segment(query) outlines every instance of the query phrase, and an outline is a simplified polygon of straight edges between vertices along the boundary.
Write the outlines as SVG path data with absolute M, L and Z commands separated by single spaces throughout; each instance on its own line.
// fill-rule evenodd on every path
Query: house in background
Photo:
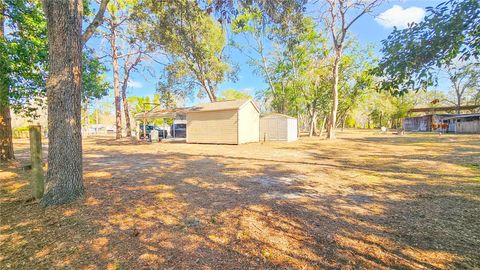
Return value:
M 260 118 L 260 141 L 294 141 L 298 139 L 297 120 L 296 118 L 287 115 L 275 113 L 272 113 L 265 115 Z

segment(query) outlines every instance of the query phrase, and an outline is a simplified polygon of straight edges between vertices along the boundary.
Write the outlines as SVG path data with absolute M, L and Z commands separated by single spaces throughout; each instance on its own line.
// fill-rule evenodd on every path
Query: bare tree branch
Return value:
M 86 29 L 82 36 L 82 43 L 85 44 L 90 38 L 93 34 L 97 28 L 99 26 L 100 26 L 103 21 L 104 14 L 109 0 L 102 0 L 100 4 L 99 9 L 95 17 L 88 27 Z

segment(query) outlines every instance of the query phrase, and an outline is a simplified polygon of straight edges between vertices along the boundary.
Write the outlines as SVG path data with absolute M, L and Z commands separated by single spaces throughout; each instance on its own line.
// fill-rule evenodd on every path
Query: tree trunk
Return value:
M 116 126 L 116 139 L 120 139 L 122 137 L 121 108 L 120 92 L 119 79 L 118 54 L 116 44 L 116 31 L 115 18 L 112 13 L 112 22 L 110 26 L 110 41 L 112 53 L 113 76 L 114 80 L 114 96 L 115 104 Z
M 335 139 L 336 137 L 335 131 L 338 106 L 338 91 L 339 73 L 338 75 L 341 56 L 341 49 L 337 48 L 332 75 L 333 75 L 332 100 L 332 106 L 328 128 L 327 138 L 331 140 Z
M 309 133 L 309 137 L 312 137 L 314 135 L 315 131 L 315 127 L 317 116 L 317 112 L 315 111 L 314 110 L 311 114 Z
M 345 127 L 346 119 L 346 115 L 344 115 L 342 119 L 342 124 L 341 131 L 343 132 Z
M 48 167 L 46 189 L 46 193 L 41 202 L 42 207 L 70 202 L 82 196 L 84 192 L 82 169 L 81 105 L 82 39 L 81 40 L 83 1 L 72 1 L 44 0 L 43 5 L 47 23 L 49 51 L 49 74 L 47 80 L 48 122 L 48 138 L 49 142 L 48 155 Z
M 126 135 L 127 137 L 131 137 L 131 122 L 129 112 L 128 101 L 126 92 L 127 88 L 128 79 L 128 75 L 124 75 L 126 76 L 124 81 L 122 85 L 122 97 L 124 113 L 125 117 L 126 127 Z
M 327 116 L 324 116 L 321 127 L 319 136 L 321 136 L 319 137 L 323 136 L 323 130 L 324 130 L 327 119 Z
M 4 161 L 14 159 L 13 143 L 12 134 L 11 120 L 10 109 L 8 105 L 8 86 L 6 86 L 3 80 L 0 83 L 1 98 L 0 99 L 0 156 L 0 160 Z
M 129 111 L 128 101 L 127 94 L 127 90 L 130 73 L 133 68 L 141 62 L 142 57 L 142 53 L 140 52 L 139 52 L 135 61 L 131 63 L 129 63 L 129 57 L 125 60 L 124 65 L 124 77 L 122 87 L 122 98 L 124 110 L 126 126 L 126 134 L 127 138 L 132 136 L 131 125 L 131 121 Z
M 0 160 L 7 160 L 14 159 L 11 119 L 9 103 L 9 86 L 7 83 L 8 75 L 6 74 L 4 69 L 0 69 L 0 134 Z M 4 24 L 5 22 L 3 14 L 4 12 L 4 4 L 0 2 L 0 41 L 4 42 L 3 41 L 4 37 Z
M 204 89 L 207 94 L 209 98 L 210 102 L 216 102 L 217 100 L 217 98 L 215 92 L 216 92 L 215 90 L 211 88 L 209 84 L 205 82 L 202 83 Z
M 11 118 L 10 113 L 10 109 L 8 105 L 8 98 L 4 100 L 4 93 L 6 94 L 8 88 L 5 84 L 3 80 L 0 83 L 0 89 L 2 97 L 0 99 L 0 139 L 1 143 L 0 144 L 0 160 L 4 161 L 14 159 L 13 143 L 12 136 Z
M 457 100 L 456 109 L 456 113 L 459 114 L 461 113 L 461 101 L 462 97 L 457 91 Z

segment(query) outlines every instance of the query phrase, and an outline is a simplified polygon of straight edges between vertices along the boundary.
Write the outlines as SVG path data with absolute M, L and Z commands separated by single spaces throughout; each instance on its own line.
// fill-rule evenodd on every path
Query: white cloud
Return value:
M 394 5 L 393 7 L 385 11 L 375 18 L 376 22 L 387 28 L 391 28 L 395 26 L 399 28 L 406 28 L 409 23 L 415 22 L 417 23 L 421 21 L 425 15 L 425 9 L 418 7 L 410 7 L 405 9 L 398 5 Z
M 129 80 L 128 83 L 128 87 L 131 88 L 143 88 L 143 84 L 140 82 L 132 80 Z

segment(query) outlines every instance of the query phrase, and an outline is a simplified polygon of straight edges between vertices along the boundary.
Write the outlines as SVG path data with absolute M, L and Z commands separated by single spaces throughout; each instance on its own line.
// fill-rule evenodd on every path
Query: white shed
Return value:
M 297 119 L 287 115 L 275 113 L 271 113 L 260 118 L 260 140 L 281 141 L 294 141 L 298 139 L 297 134 Z
M 200 143 L 223 144 L 239 144 L 259 141 L 259 110 L 255 103 L 251 100 L 233 100 L 229 101 L 221 101 L 199 105 L 188 109 L 186 114 L 187 124 L 187 130 L 186 139 L 187 143 Z

